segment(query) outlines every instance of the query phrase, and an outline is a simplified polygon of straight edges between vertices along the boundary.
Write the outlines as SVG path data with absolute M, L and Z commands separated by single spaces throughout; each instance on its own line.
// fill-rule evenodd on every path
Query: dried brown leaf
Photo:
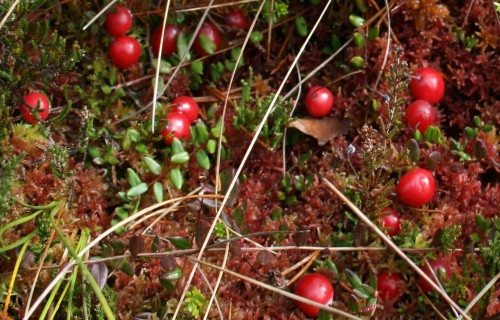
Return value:
M 290 123 L 289 127 L 295 128 L 299 130 L 305 134 L 309 135 L 317 139 L 319 144 L 322 145 L 329 141 L 329 140 L 341 135 L 345 135 L 347 132 L 352 121 L 345 119 L 338 119 L 326 117 L 324 118 L 305 118 L 299 119 Z

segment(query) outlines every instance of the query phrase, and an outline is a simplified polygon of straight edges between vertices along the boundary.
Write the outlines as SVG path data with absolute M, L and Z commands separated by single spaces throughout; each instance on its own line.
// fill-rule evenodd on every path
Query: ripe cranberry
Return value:
M 181 31 L 177 25 L 173 24 L 166 24 L 165 29 L 162 50 L 162 56 L 169 56 L 177 51 L 177 40 L 178 36 Z M 160 44 L 161 40 L 162 28 L 160 25 L 154 32 L 151 39 L 151 43 L 153 48 L 153 51 L 158 57 L 159 53 Z
M 165 118 L 168 122 L 166 126 L 162 131 L 161 134 L 164 138 L 164 142 L 169 145 L 171 144 L 174 137 L 180 140 L 184 138 L 188 139 L 190 136 L 190 122 L 188 118 L 183 114 L 177 111 L 173 111 L 168 114 Z
M 383 226 L 386 230 L 387 234 L 392 237 L 393 236 L 399 234 L 401 230 L 400 221 L 399 215 L 397 211 L 392 208 L 388 207 L 384 208 L 381 212 L 382 216 L 381 219 Z
M 41 121 L 46 120 L 50 112 L 50 103 L 48 99 L 44 94 L 38 92 L 34 92 L 28 94 L 23 97 L 24 103 L 20 107 L 20 111 L 22 116 L 25 121 L 31 124 L 35 124 L 39 122 L 32 113 L 32 110 L 38 108 L 38 115 Z
M 435 260 L 429 261 L 430 266 L 440 281 L 448 279 L 452 277 L 452 273 L 450 268 L 450 264 L 445 260 L 441 258 Z M 423 278 L 419 276 L 417 283 L 424 293 L 428 294 L 434 290 L 429 282 Z M 435 282 L 435 279 L 427 265 L 428 264 L 424 264 L 421 270 Z
M 132 25 L 132 16 L 129 10 L 121 6 L 118 5 L 114 7 L 114 12 L 108 13 L 106 16 L 106 20 L 105 25 L 107 30 L 110 35 L 115 36 L 121 36 L 128 32 Z
M 214 25 L 209 22 L 204 22 L 198 34 L 194 43 L 194 48 L 198 55 L 205 56 L 210 54 L 213 52 L 206 52 L 201 44 L 200 40 L 200 36 L 203 35 L 212 41 L 215 46 L 213 51 L 216 51 L 219 47 L 221 40 L 221 36 L 219 31 Z
M 109 46 L 109 55 L 112 61 L 116 66 L 124 69 L 128 68 L 138 62 L 141 55 L 141 47 L 137 40 L 131 37 L 127 36 L 120 36 L 115 39 Z
M 176 111 L 181 113 L 185 115 L 192 124 L 198 117 L 199 113 L 199 108 L 197 102 L 192 98 L 188 96 L 183 96 L 176 98 L 172 103 L 172 111 Z
M 383 299 L 387 301 L 391 301 L 400 296 L 403 283 L 403 277 L 398 273 L 392 273 L 386 270 L 383 270 L 378 273 L 377 278 L 377 291 L 379 292 L 379 296 Z
M 439 101 L 442 97 L 444 93 L 445 86 L 444 81 L 440 73 L 436 70 L 432 68 L 421 68 L 416 71 L 409 85 L 410 90 L 412 95 L 415 99 L 420 99 L 428 101 L 430 103 L 435 103 Z
M 428 126 L 434 124 L 436 117 L 436 112 L 434 107 L 430 103 L 425 100 L 419 99 L 410 104 L 406 112 L 406 119 L 410 127 L 417 129 L 422 133 L 424 133 Z
M 329 305 L 333 300 L 334 292 L 330 281 L 323 275 L 316 273 L 309 274 L 306 274 L 297 281 L 294 291 L 295 294 L 322 304 Z M 317 317 L 319 313 L 319 308 L 299 301 L 295 301 L 298 308 L 306 315 L 310 317 Z
M 227 26 L 243 30 L 246 28 L 247 24 L 247 18 L 241 9 L 232 12 L 229 12 L 225 18 L 225 23 Z
M 434 197 L 436 188 L 435 181 L 431 173 L 425 169 L 417 168 L 405 174 L 401 179 L 396 188 L 397 197 L 400 202 L 411 207 L 420 207 L 430 202 Z
M 313 86 L 308 91 L 305 98 L 305 102 L 306 108 L 309 114 L 314 117 L 322 117 L 328 115 L 331 111 L 333 107 L 334 102 L 334 98 L 332 92 L 328 88 L 321 86 Z

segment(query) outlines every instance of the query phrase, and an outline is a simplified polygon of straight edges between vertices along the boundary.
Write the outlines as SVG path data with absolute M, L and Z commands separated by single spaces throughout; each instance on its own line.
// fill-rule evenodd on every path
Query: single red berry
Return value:
M 39 120 L 32 114 L 32 110 L 38 108 L 38 116 L 42 121 L 46 120 L 50 112 L 50 103 L 46 95 L 38 92 L 34 92 L 28 94 L 23 97 L 24 103 L 20 107 L 20 111 L 22 116 L 25 121 L 31 124 L 36 124 Z
M 295 294 L 322 304 L 328 305 L 333 301 L 334 293 L 331 282 L 323 275 L 315 273 L 305 275 L 298 280 L 295 286 L 294 292 Z M 310 317 L 316 317 L 319 313 L 319 308 L 303 302 L 295 301 L 298 308 L 306 315 Z
M 193 46 L 198 55 L 205 56 L 213 53 L 219 48 L 221 40 L 221 36 L 219 31 L 214 25 L 209 22 L 204 22 L 197 36 Z M 208 52 L 205 50 L 207 46 L 211 47 L 213 52 Z M 205 39 L 201 39 L 202 35 L 206 37 Z M 208 42 L 205 40 L 211 40 Z
M 445 86 L 444 81 L 440 73 L 436 70 L 432 68 L 422 68 L 417 70 L 414 74 L 414 76 L 410 82 L 409 86 L 412 96 L 416 99 L 420 99 L 428 101 L 430 103 L 436 103 L 442 98 L 444 94 Z
M 450 265 L 447 261 L 441 258 L 435 260 L 429 261 L 429 263 L 435 275 L 437 276 L 441 283 L 447 279 L 450 279 L 452 276 Z M 429 282 L 423 278 L 419 276 L 417 283 L 424 293 L 428 294 L 434 290 Z M 428 264 L 423 264 L 422 271 L 428 276 L 436 283 L 435 279 L 427 265 Z
M 136 39 L 128 36 L 120 36 L 115 39 L 109 46 L 109 56 L 112 61 L 116 66 L 124 69 L 128 68 L 138 62 L 140 58 L 141 54 L 141 47 L 139 43 Z
M 246 28 L 247 24 L 247 18 L 243 12 L 242 10 L 238 9 L 238 10 L 230 12 L 226 15 L 225 19 L 225 23 L 227 26 L 243 30 Z
M 165 29 L 162 50 L 162 56 L 167 56 L 171 55 L 177 51 L 177 42 L 178 36 L 181 31 L 177 25 L 173 24 L 166 24 Z M 161 40 L 162 28 L 160 25 L 154 32 L 151 39 L 151 43 L 153 48 L 153 52 L 158 56 L 159 55 L 159 51 Z
M 427 127 L 435 123 L 436 116 L 436 112 L 434 107 L 430 103 L 425 100 L 419 99 L 410 104 L 406 112 L 406 119 L 410 127 L 417 129 L 422 133 L 426 132 Z
M 312 86 L 306 94 L 305 101 L 306 108 L 310 116 L 321 118 L 329 114 L 333 108 L 334 102 L 334 98 L 332 92 L 328 88 L 321 86 Z
M 420 207 L 430 202 L 434 197 L 436 189 L 435 181 L 431 173 L 425 169 L 417 168 L 405 174 L 401 179 L 396 188 L 397 199 L 404 204 L 411 207 Z
M 180 112 L 186 116 L 190 122 L 191 123 L 192 123 L 198 118 L 199 112 L 199 108 L 197 102 L 192 98 L 188 96 L 183 96 L 176 98 L 172 103 L 172 111 L 175 111 Z
M 114 12 L 108 13 L 106 16 L 106 20 L 105 25 L 107 30 L 110 35 L 115 36 L 121 36 L 128 32 L 132 25 L 132 16 L 129 10 L 121 6 L 118 5 L 114 7 Z
M 183 114 L 177 111 L 173 111 L 168 114 L 165 118 L 168 122 L 166 126 L 162 131 L 161 134 L 164 138 L 164 142 L 169 145 L 171 144 L 174 137 L 180 140 L 184 138 L 189 139 L 190 135 L 190 122 L 188 118 Z
M 383 226 L 386 230 L 387 234 L 392 237 L 393 236 L 399 234 L 401 230 L 400 221 L 399 215 L 397 211 L 392 208 L 389 207 L 382 209 L 381 214 L 382 214 L 381 219 Z
M 377 278 L 377 291 L 379 292 L 379 296 L 383 299 L 387 301 L 392 301 L 398 297 L 399 297 L 402 292 L 403 280 L 402 276 L 398 273 L 392 273 L 386 270 L 383 270 L 378 273 Z

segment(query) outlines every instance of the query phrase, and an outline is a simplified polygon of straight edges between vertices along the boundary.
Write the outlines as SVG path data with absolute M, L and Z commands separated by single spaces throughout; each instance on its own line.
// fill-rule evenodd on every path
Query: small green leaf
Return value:
M 144 144 L 140 143 L 135 146 L 135 150 L 140 153 L 143 154 L 147 154 L 148 152 L 147 146 Z
M 473 122 L 477 127 L 481 126 L 482 122 L 483 121 L 479 118 L 481 117 L 475 116 L 473 118 Z
M 194 125 L 194 128 L 196 132 L 196 137 L 198 142 L 202 144 L 207 142 L 209 138 L 209 134 L 206 125 L 202 123 Z
M 429 126 L 425 131 L 424 136 L 424 140 L 427 142 L 432 142 L 430 143 L 436 142 L 438 141 L 441 135 L 440 129 L 434 126 Z
M 203 61 L 196 60 L 191 63 L 191 68 L 193 72 L 200 75 L 203 74 L 203 70 L 204 64 L 203 66 Z
M 494 125 L 489 125 L 489 124 L 487 125 L 483 125 L 481 126 L 481 130 L 486 133 L 488 133 L 492 131 L 494 127 L 492 126 Z
M 118 207 L 115 209 L 116 215 L 116 216 L 120 218 L 122 220 L 127 219 L 129 215 L 128 216 L 128 211 L 126 210 L 122 207 Z
M 177 39 L 177 53 L 179 57 L 183 57 L 186 52 L 186 58 L 185 56 L 186 61 L 189 61 L 191 57 L 190 58 L 190 54 L 187 50 L 187 46 L 189 42 L 189 40 L 185 33 L 181 31 L 178 36 Z
M 351 65 L 356 69 L 359 69 L 363 67 L 364 63 L 364 58 L 360 56 L 354 56 L 350 61 Z
M 363 26 L 365 23 L 365 19 L 361 17 L 354 15 L 350 15 L 349 18 L 349 20 L 353 26 L 357 28 Z
M 330 320 L 332 319 L 332 315 L 326 311 L 321 309 L 318 316 L 318 320 Z
M 477 233 L 471 233 L 469 236 L 472 241 L 476 243 L 481 243 L 481 238 L 479 234 Z
M 171 237 L 167 238 L 169 242 L 173 245 L 178 249 L 183 250 L 188 249 L 190 245 L 190 240 L 189 240 L 186 238 L 179 236 L 173 236 L 175 237 Z
M 271 213 L 271 219 L 274 221 L 276 221 L 282 218 L 282 209 L 278 207 L 277 207 L 273 209 Z
M 126 228 L 123 226 L 120 227 L 114 231 L 116 235 L 117 234 L 118 235 L 124 232 L 125 230 L 126 232 Z M 111 226 L 114 226 L 120 222 L 120 221 L 116 219 L 112 219 L 111 224 Z
M 422 141 L 423 137 L 422 136 L 422 132 L 421 134 L 420 130 L 416 129 L 418 130 L 415 130 L 414 135 L 414 139 L 418 142 Z
M 153 192 L 155 199 L 157 203 L 161 203 L 163 200 L 163 187 L 161 183 L 159 182 L 155 182 L 153 186 Z
M 332 260 L 328 259 L 326 261 L 326 266 L 331 270 L 332 270 L 336 277 L 338 278 L 339 274 L 338 268 L 336 266 Z
M 147 184 L 145 183 L 141 183 L 133 187 L 127 191 L 127 197 L 132 198 L 139 196 L 147 192 L 148 188 Z
M 179 168 L 174 168 L 170 170 L 170 178 L 172 183 L 177 189 L 181 189 L 183 184 L 183 177 L 181 172 Z
M 174 270 L 164 273 L 158 277 L 160 282 L 166 289 L 170 290 L 174 290 L 176 281 L 182 276 L 182 269 L 178 267 L 177 266 Z
M 356 288 L 354 288 L 353 291 L 356 296 L 361 299 L 367 299 L 371 296 L 367 294 L 360 290 Z
M 303 16 L 300 16 L 295 19 L 295 24 L 296 30 L 299 35 L 303 37 L 307 36 L 308 32 L 308 28 L 306 20 Z
M 116 69 L 114 69 L 114 68 L 110 70 L 109 75 L 109 84 L 112 86 L 114 86 L 116 82 L 117 78 L 117 74 Z
M 477 135 L 477 130 L 470 127 L 466 127 L 464 130 L 464 132 L 467 138 L 470 139 L 474 139 Z
M 205 150 L 201 149 L 196 152 L 196 157 L 197 161 L 201 168 L 202 168 L 206 170 L 210 169 L 211 163 L 210 165 L 210 160 Z
M 141 184 L 142 181 L 141 180 L 135 171 L 131 168 L 127 168 L 127 180 L 130 186 L 133 187 L 137 186 L 137 185 Z
M 355 2 L 359 10 L 363 13 L 367 12 L 368 10 L 368 8 L 366 4 L 365 0 L 356 0 Z
M 185 163 L 188 161 L 189 161 L 189 154 L 185 151 L 181 151 L 183 152 L 176 153 L 172 155 L 171 160 L 174 163 L 180 164 Z
M 250 36 L 250 41 L 254 44 L 258 44 L 262 41 L 263 37 L 263 34 L 259 31 L 253 31 Z
M 375 40 L 379 35 L 380 33 L 380 28 L 377 26 L 374 27 L 369 29 L 368 32 L 368 39 L 371 41 Z
M 182 143 L 178 138 L 174 137 L 171 145 L 173 154 L 176 154 L 184 151 L 184 148 Z
M 356 46 L 360 48 L 364 48 L 366 43 L 365 37 L 360 33 L 359 32 L 355 32 L 353 35 L 353 39 Z
M 204 51 L 209 55 L 211 55 L 215 53 L 215 51 L 217 48 L 216 44 L 207 36 L 204 34 L 199 34 L 198 39 L 201 46 Z
M 157 161 L 150 157 L 144 157 L 143 161 L 148 170 L 155 175 L 160 175 L 161 171 L 161 166 Z
M 213 154 L 215 153 L 217 145 L 217 142 L 215 140 L 211 139 L 209 141 L 208 139 L 207 145 L 207 149 L 208 153 Z
M 332 34 L 330 42 L 334 52 L 338 51 L 342 45 L 341 42 L 340 38 L 335 34 Z
M 112 89 L 108 85 L 104 85 L 101 87 L 101 91 L 102 90 L 104 94 L 108 95 L 111 94 Z
M 172 66 L 168 61 L 161 59 L 160 61 L 160 65 L 159 67 L 160 73 L 166 74 L 170 74 L 172 70 L 171 68 Z M 153 66 L 156 68 L 158 65 L 158 60 L 159 59 L 155 58 L 153 60 Z
M 101 157 L 101 153 L 99 148 L 96 146 L 90 146 L 88 149 L 88 151 L 89 155 L 93 158 Z
M 363 284 L 361 280 L 357 274 L 349 269 L 345 269 L 345 271 L 344 273 L 346 277 L 355 289 L 356 288 L 361 288 L 362 284 Z
M 132 277 L 135 274 L 133 265 L 132 264 L 132 263 L 126 260 L 123 260 L 123 262 L 120 268 L 120 271 L 124 272 L 127 275 Z

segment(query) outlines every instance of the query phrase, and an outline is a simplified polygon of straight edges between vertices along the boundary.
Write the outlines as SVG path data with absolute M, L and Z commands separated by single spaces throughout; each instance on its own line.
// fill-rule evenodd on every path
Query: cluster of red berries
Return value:
M 190 125 L 198 118 L 199 112 L 199 108 L 197 102 L 192 98 L 188 96 L 182 96 L 175 99 L 172 103 L 171 111 L 166 116 L 167 124 L 161 132 L 164 142 L 169 145 L 172 143 L 174 137 L 180 140 L 184 139 L 189 139 L 190 135 Z
M 141 55 L 141 47 L 139 43 L 135 38 L 124 35 L 129 31 L 132 26 L 132 16 L 129 10 L 121 6 L 118 5 L 113 8 L 114 12 L 107 13 L 105 25 L 109 34 L 115 37 L 109 47 L 109 55 L 111 60 L 117 67 L 126 69 L 138 62 Z
M 432 68 L 421 68 L 416 71 L 409 85 L 410 91 L 412 95 L 416 100 L 408 107 L 406 114 L 406 119 L 409 125 L 423 133 L 430 125 L 434 124 L 436 116 L 436 111 L 432 104 L 437 102 L 444 96 L 444 81 L 440 73 L 436 70 Z M 398 200 L 404 204 L 413 207 L 420 207 L 429 203 L 434 198 L 436 187 L 435 180 L 430 172 L 421 168 L 417 168 L 405 174 L 401 179 L 396 189 Z
M 411 94 L 416 100 L 410 104 L 406 112 L 406 119 L 410 127 L 417 129 L 422 133 L 424 133 L 428 126 L 433 125 L 436 119 L 436 111 L 432 104 L 437 103 L 442 97 L 444 93 L 444 81 L 440 73 L 436 70 L 432 68 L 421 68 L 416 71 L 409 85 Z

